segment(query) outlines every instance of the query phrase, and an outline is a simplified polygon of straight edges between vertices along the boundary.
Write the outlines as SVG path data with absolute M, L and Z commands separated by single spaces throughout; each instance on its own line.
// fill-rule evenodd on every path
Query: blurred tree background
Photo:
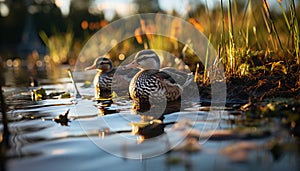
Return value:
M 257 62 L 266 62 L 271 53 L 275 53 L 279 61 L 284 61 L 286 65 L 299 60 L 299 41 L 300 43 L 298 22 L 300 13 L 298 1 L 289 0 L 268 2 L 267 0 L 229 0 L 225 1 L 221 0 L 212 2 L 204 0 L 177 1 L 177 5 L 170 0 L 117 0 L 113 1 L 105 0 L 0 0 L 0 21 L 1 25 L 0 40 L 0 56 L 6 61 L 8 66 L 17 65 L 27 66 L 28 68 L 44 66 L 48 63 L 53 64 L 69 64 L 74 65 L 78 55 L 86 41 L 95 33 L 109 23 L 122 17 L 134 14 L 149 12 L 156 13 L 165 13 L 181 17 L 194 25 L 197 29 L 208 37 L 222 58 L 226 71 L 235 72 L 247 73 L 249 66 L 253 65 L 257 65 Z M 143 45 L 137 40 L 133 38 L 130 43 L 122 42 L 117 45 L 122 48 L 114 48 L 111 53 L 114 53 L 115 57 L 131 54 L 130 49 L 142 49 Z M 196 63 L 200 61 L 191 61 L 188 63 Z M 150 44 L 157 44 L 157 42 L 150 42 Z M 266 59 L 260 61 L 261 56 Z M 191 54 L 189 59 L 194 59 Z M 259 58 L 257 60 L 251 57 Z M 171 8 L 164 8 L 167 6 Z
M 28 55 L 36 50 L 41 55 L 46 55 L 50 50 L 46 48 L 49 42 L 44 42 L 50 40 L 50 38 L 70 32 L 72 35 L 72 42 L 69 42 L 72 50 L 73 50 L 73 46 L 80 46 L 88 37 L 99 29 L 99 27 L 95 28 L 85 28 L 83 21 L 92 22 L 98 22 L 104 20 L 104 16 L 101 14 L 93 15 L 88 10 L 93 1 L 89 0 L 81 0 L 71 1 L 70 8 L 67 14 L 63 14 L 61 9 L 59 7 L 61 2 L 50 0 L 8 0 L 0 2 L 2 9 L 3 4 L 9 8 L 9 12 L 6 17 L 3 13 L 0 19 L 1 26 L 0 55 L 6 58 L 14 58 L 19 57 L 25 60 Z M 71 54 L 75 52 L 69 51 L 67 52 Z M 47 37 L 41 37 L 41 34 Z M 48 37 L 49 40 L 43 40 Z M 68 61 L 59 61 L 63 63 Z M 64 40 L 60 40 L 65 44 Z
M 46 55 L 46 62 L 49 58 L 55 63 L 66 63 L 74 61 L 80 50 L 86 41 L 96 32 L 110 22 L 120 18 L 119 13 L 113 10 L 114 3 L 110 4 L 106 2 L 97 2 L 97 0 L 0 0 L 0 10 L 1 14 L 0 21 L 1 25 L 0 40 L 0 56 L 5 59 L 13 59 L 31 60 L 36 61 L 36 55 L 39 58 Z M 156 12 L 160 11 L 157 1 L 137 0 L 131 3 L 126 2 L 120 5 L 119 9 L 124 8 L 130 10 L 128 14 L 133 14 L 136 12 Z M 104 12 L 108 14 L 104 17 Z

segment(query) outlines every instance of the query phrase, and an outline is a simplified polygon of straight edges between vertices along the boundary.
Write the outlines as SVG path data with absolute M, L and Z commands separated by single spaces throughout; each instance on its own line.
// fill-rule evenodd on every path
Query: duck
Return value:
M 95 89 L 95 99 L 106 98 L 111 98 L 111 87 L 114 74 L 115 74 L 116 68 L 114 68 L 111 59 L 110 59 L 106 57 L 100 57 L 96 58 L 91 66 L 85 68 L 85 71 L 92 70 L 97 70 L 97 73 L 94 78 L 93 82 Z
M 137 111 L 137 113 L 143 116 L 147 116 L 148 119 L 163 119 L 164 114 L 169 113 L 175 112 L 180 110 L 181 99 L 181 95 L 184 89 L 194 78 L 189 74 L 182 72 L 170 67 L 161 69 L 160 66 L 160 61 L 159 57 L 155 51 L 150 49 L 138 51 L 135 56 L 133 61 L 127 65 L 123 66 L 123 69 L 135 68 L 136 67 L 140 69 L 140 70 L 132 79 L 129 86 L 129 90 L 130 96 L 133 101 L 133 109 Z
M 101 56 L 96 58 L 91 66 L 85 68 L 85 71 L 94 70 L 96 69 L 97 71 L 93 81 L 93 84 L 95 88 L 95 99 L 99 102 L 101 102 L 100 98 L 101 99 L 105 100 L 113 98 L 112 97 L 112 92 L 113 90 L 117 91 L 117 92 L 119 96 L 128 94 L 128 89 L 129 83 L 134 75 L 140 70 L 135 69 L 131 69 L 127 72 L 120 72 L 121 70 L 116 67 L 113 66 L 113 63 L 111 59 L 103 56 Z

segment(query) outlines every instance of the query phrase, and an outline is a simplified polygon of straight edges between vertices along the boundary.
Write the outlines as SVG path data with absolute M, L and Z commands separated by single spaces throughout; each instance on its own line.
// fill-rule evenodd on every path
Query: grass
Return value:
M 244 4 L 240 4 L 238 8 L 232 8 L 232 6 L 237 6 L 238 2 L 234 0 L 234 2 L 228 1 L 227 9 L 224 6 L 223 1 L 221 0 L 220 6 L 220 10 L 215 9 L 213 18 L 215 18 L 214 22 L 218 22 L 221 29 L 216 28 L 215 32 L 204 33 L 207 34 L 212 35 L 212 42 L 215 47 L 219 47 L 219 56 L 221 56 L 225 67 L 227 76 L 236 75 L 242 76 L 246 74 L 251 74 L 251 72 L 244 72 L 250 68 L 251 66 L 253 71 L 258 65 L 251 65 L 252 61 L 257 57 L 258 52 L 262 51 L 265 53 L 261 61 L 266 65 L 274 62 L 283 61 L 286 68 L 288 68 L 295 63 L 299 65 L 299 29 L 296 11 L 295 2 L 291 0 L 286 1 L 288 8 L 286 11 L 279 0 L 278 5 L 281 9 L 281 13 L 271 11 L 267 0 L 255 1 L 248 0 L 248 2 Z M 202 16 L 197 18 L 198 21 L 204 21 L 207 16 L 203 15 L 195 15 L 198 16 Z M 209 25 L 205 21 L 203 25 Z M 279 33 L 278 28 L 282 28 Z M 243 15 L 242 19 L 238 18 Z M 218 38 L 221 37 L 221 42 Z M 225 14 L 227 10 L 227 17 Z M 283 20 L 284 22 L 279 22 Z
M 56 31 L 53 32 L 55 33 L 53 36 L 49 37 L 47 35 L 44 31 L 42 31 L 39 33 L 41 38 L 47 47 L 49 51 L 49 56 L 51 56 L 52 62 L 57 65 L 57 64 L 66 63 L 68 60 L 68 55 L 70 51 L 73 44 L 73 39 L 74 37 L 73 32 L 69 29 L 70 30 L 65 33 L 59 33 Z
M 225 74 L 227 78 L 236 77 L 246 77 L 251 78 L 261 74 L 269 75 L 280 74 L 282 78 L 288 77 L 288 74 L 293 74 L 296 78 L 300 68 L 300 45 L 299 27 L 297 15 L 297 7 L 294 0 L 288 0 L 282 1 L 280 0 L 272 6 L 280 10 L 275 10 L 269 6 L 268 0 L 250 0 L 246 1 L 230 0 L 225 5 L 223 0 L 220 0 L 220 4 L 211 9 L 208 8 L 207 4 L 201 4 L 189 11 L 188 16 L 185 20 L 191 23 L 197 29 L 208 37 L 210 43 L 217 49 L 218 57 L 223 65 L 225 70 Z M 174 20 L 171 25 L 167 27 L 164 22 L 161 26 L 154 26 L 141 18 L 140 22 L 135 31 L 135 38 L 131 38 L 117 44 L 106 54 L 117 64 L 121 63 L 118 57 L 121 53 L 127 57 L 137 50 L 151 48 L 164 50 L 169 52 L 181 59 L 195 72 L 195 81 L 200 82 L 209 82 L 207 78 L 209 70 L 208 66 L 210 61 L 204 56 L 204 61 L 200 61 L 195 55 L 192 44 L 183 42 L 178 42 L 176 36 L 180 36 L 178 34 L 185 34 L 179 22 Z M 68 55 L 68 51 L 72 51 L 72 41 L 74 41 L 72 31 L 65 34 L 57 34 L 57 36 L 48 38 L 42 31 L 40 35 L 49 49 L 50 55 L 55 63 L 62 63 L 67 60 Z M 152 34 L 153 29 L 164 29 L 169 28 L 170 37 L 165 37 Z M 111 38 L 101 40 L 103 44 L 109 44 L 114 35 L 110 35 Z M 292 88 L 296 88 L 300 83 L 300 76 Z M 123 34 L 117 30 L 111 30 L 116 35 Z M 176 61 L 166 61 L 172 63 Z M 94 51 L 90 50 L 91 54 Z
M 220 0 L 220 4 L 216 5 L 214 9 L 208 9 L 207 4 L 203 4 L 189 11 L 189 17 L 185 19 L 196 27 L 200 31 L 204 33 L 207 37 L 211 36 L 210 40 L 212 44 L 216 48 L 228 74 L 239 75 L 239 67 L 244 64 L 248 57 L 255 51 L 264 51 L 266 58 L 270 56 L 274 59 L 279 60 L 283 60 L 287 65 L 295 62 L 300 65 L 299 45 L 300 41 L 299 32 L 299 27 L 297 17 L 297 11 L 294 0 L 286 0 L 283 2 L 279 0 L 275 5 L 279 10 L 275 11 L 269 7 L 268 0 L 261 0 L 257 1 L 251 0 L 246 1 L 228 0 L 228 4 L 224 4 L 224 0 Z M 49 49 L 49 53 L 53 56 L 53 60 L 58 63 L 66 60 L 67 52 L 72 50 L 72 41 L 74 41 L 74 35 L 70 29 L 66 34 L 56 34 L 56 36 L 48 37 L 43 31 L 39 34 Z M 137 28 L 135 34 L 140 34 L 141 36 L 137 37 L 137 43 L 129 45 L 135 48 L 152 48 L 155 46 L 162 46 L 159 42 L 165 39 L 155 37 L 156 41 L 152 40 L 153 35 L 147 34 L 152 28 L 148 26 L 144 19 L 140 19 L 140 28 Z M 170 35 L 172 37 L 173 31 L 171 28 Z M 176 20 L 171 24 L 176 26 Z M 178 52 L 184 47 L 179 47 Z M 169 42 L 174 44 L 174 40 Z
M 233 90 L 228 90 L 228 97 L 240 97 L 245 95 L 244 99 L 251 98 L 258 98 L 260 101 L 267 97 L 275 98 L 279 96 L 290 97 L 300 97 L 299 91 L 300 79 L 299 72 L 300 68 L 299 57 L 299 28 L 297 14 L 297 8 L 294 0 L 279 1 L 275 4 L 278 9 L 277 11 L 270 7 L 267 0 L 254 1 L 252 0 L 245 1 L 231 0 L 225 5 L 223 0 L 220 0 L 220 5 L 208 13 L 203 8 L 199 7 L 195 10 L 191 12 L 190 16 L 203 25 L 203 33 L 208 36 L 214 47 L 217 47 L 218 54 L 224 66 L 228 87 Z M 198 82 L 205 82 L 197 78 Z M 294 80 L 288 83 L 287 79 Z M 213 18 L 213 20 L 207 20 L 207 18 Z M 206 75 L 206 67 L 203 74 Z M 214 25 L 214 30 L 210 27 Z M 197 74 L 197 77 L 202 77 Z

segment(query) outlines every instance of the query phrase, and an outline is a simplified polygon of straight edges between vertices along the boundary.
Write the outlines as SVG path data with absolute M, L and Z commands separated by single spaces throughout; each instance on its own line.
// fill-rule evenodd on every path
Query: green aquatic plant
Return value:
M 35 101 L 42 100 L 46 99 L 47 96 L 46 91 L 44 88 L 38 88 L 40 89 L 33 90 L 32 95 L 32 100 Z
M 49 55 L 55 65 L 64 63 L 68 61 L 68 55 L 70 52 L 73 44 L 74 34 L 72 30 L 71 32 L 70 28 L 66 33 L 59 33 L 55 31 L 55 35 L 54 33 L 50 38 L 44 31 L 41 31 L 39 34 L 41 38 L 47 47 L 49 51 Z

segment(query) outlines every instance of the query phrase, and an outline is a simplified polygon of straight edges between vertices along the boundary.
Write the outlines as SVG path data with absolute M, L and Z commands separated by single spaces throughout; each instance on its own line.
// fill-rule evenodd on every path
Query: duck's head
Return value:
M 135 67 L 146 70 L 149 69 L 160 69 L 160 60 L 157 54 L 152 50 L 142 50 L 137 53 L 133 61 L 129 64 L 123 67 L 124 68 L 137 68 Z
M 96 69 L 101 71 L 103 72 L 107 72 L 113 69 L 113 65 L 111 60 L 109 58 L 103 57 L 99 57 L 94 61 L 93 65 L 90 66 L 84 69 L 86 70 L 84 71 Z

